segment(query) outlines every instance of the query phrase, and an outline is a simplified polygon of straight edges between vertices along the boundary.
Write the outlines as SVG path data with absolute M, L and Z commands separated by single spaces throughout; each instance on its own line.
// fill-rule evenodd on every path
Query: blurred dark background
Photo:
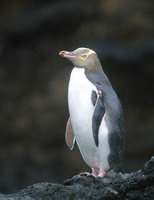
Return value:
M 0 2 L 0 119 L 0 192 L 7 193 L 15 192 L 24 187 L 37 182 L 47 181 L 60 183 L 78 173 L 89 169 L 83 161 L 77 147 L 72 152 L 66 147 L 64 137 L 65 129 L 65 125 L 69 115 L 67 104 L 67 87 L 72 66 L 69 62 L 58 56 L 59 50 L 73 50 L 79 47 L 88 47 L 94 49 L 97 53 L 102 63 L 105 72 L 108 76 L 122 103 L 126 122 L 126 135 L 125 172 L 131 172 L 139 169 L 145 161 L 149 159 L 154 153 L 154 95 L 153 91 L 154 83 L 154 28 L 153 24 L 154 14 L 153 10 L 154 6 L 154 0 L 90 0 L 51 0 L 6 0 Z

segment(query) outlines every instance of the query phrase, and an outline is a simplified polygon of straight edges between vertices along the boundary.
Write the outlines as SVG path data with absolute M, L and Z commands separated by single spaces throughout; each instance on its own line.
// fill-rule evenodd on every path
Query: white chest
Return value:
M 74 133 L 78 146 L 83 157 L 85 161 L 89 163 L 92 157 L 96 152 L 96 148 L 94 142 L 92 131 L 92 117 L 94 109 L 94 107 L 91 100 L 91 94 L 93 90 L 97 91 L 96 90 L 95 86 L 86 78 L 83 68 L 74 68 L 72 71 L 69 84 L 68 94 L 68 98 L 69 110 L 72 124 Z
M 72 71 L 69 84 L 68 93 L 68 99 L 69 109 L 73 130 L 74 134 L 79 148 L 83 158 L 88 165 L 94 168 L 99 168 L 100 165 L 104 166 L 108 169 L 107 155 L 108 157 L 109 151 L 107 140 L 107 131 L 106 126 L 104 122 L 104 120 L 102 120 L 101 126 L 101 130 L 99 130 L 99 139 L 101 139 L 100 146 L 100 148 L 96 147 L 93 136 L 92 127 L 92 118 L 94 110 L 94 105 L 92 104 L 91 95 L 93 90 L 97 91 L 96 87 L 87 79 L 83 68 L 74 68 Z
M 72 71 L 70 79 L 68 93 L 68 97 L 69 109 L 71 117 L 73 121 L 71 122 L 75 123 L 79 121 L 80 122 L 88 125 L 91 122 L 89 121 L 91 118 L 93 113 L 94 107 L 91 100 L 91 94 L 93 90 L 96 91 L 96 87 L 86 78 L 83 68 L 74 68 Z

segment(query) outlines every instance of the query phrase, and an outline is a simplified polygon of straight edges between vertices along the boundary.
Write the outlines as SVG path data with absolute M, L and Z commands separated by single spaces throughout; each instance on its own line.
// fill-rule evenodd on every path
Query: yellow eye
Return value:
M 88 56 L 89 55 L 81 55 L 81 58 L 85 60 Z

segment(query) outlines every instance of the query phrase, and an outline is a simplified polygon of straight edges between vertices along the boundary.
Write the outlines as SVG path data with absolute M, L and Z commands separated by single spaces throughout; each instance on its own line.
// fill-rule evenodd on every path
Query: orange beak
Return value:
M 72 53 L 73 52 L 65 51 L 60 51 L 59 54 L 60 56 L 68 58 L 73 58 L 77 56 Z

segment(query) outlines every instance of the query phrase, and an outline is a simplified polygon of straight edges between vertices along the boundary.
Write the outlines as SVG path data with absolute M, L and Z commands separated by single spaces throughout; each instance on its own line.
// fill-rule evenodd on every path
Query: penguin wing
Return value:
M 98 138 L 99 128 L 103 117 L 105 113 L 105 107 L 103 101 L 103 94 L 101 90 L 99 88 L 96 94 L 97 96 L 97 97 L 94 109 L 94 112 L 92 118 L 92 128 L 94 140 L 97 147 L 98 147 L 99 143 Z
M 69 116 L 69 118 L 67 122 L 65 134 L 65 140 L 67 145 L 70 149 L 71 151 L 73 149 L 75 141 L 75 137 L 73 131 L 71 121 Z

